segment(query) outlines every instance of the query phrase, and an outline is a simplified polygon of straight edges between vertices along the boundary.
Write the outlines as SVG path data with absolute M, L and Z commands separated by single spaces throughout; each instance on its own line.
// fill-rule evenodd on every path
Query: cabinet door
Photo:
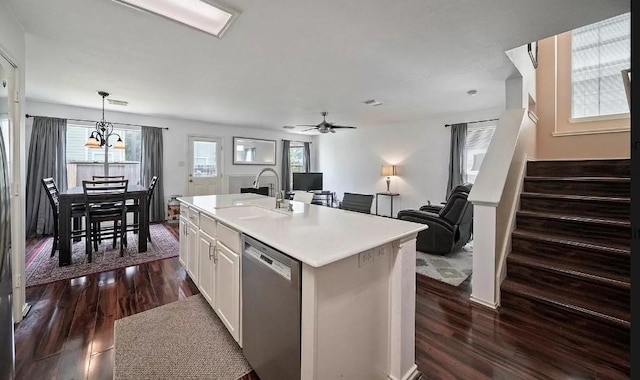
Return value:
M 186 270 L 188 266 L 188 251 L 187 224 L 187 219 L 181 216 L 179 220 L 179 262 Z
M 217 242 L 216 282 L 215 288 L 216 296 L 216 304 L 215 309 L 218 315 L 236 341 L 239 341 L 240 307 L 240 293 L 239 289 L 240 285 L 240 281 L 239 277 L 240 271 L 239 255 L 228 248 L 219 242 Z
M 188 260 L 187 271 L 189 275 L 193 281 L 197 286 L 198 283 L 198 260 L 197 256 L 198 240 L 198 234 L 199 230 L 197 226 L 190 222 L 187 222 L 187 242 Z
M 202 231 L 200 231 L 198 241 L 198 276 L 199 282 L 198 286 L 204 298 L 208 301 L 211 306 L 215 309 L 215 244 L 215 239 Z

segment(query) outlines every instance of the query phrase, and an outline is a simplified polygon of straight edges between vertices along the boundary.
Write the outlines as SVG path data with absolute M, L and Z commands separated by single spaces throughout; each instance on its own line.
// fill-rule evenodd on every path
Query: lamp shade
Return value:
M 121 138 L 117 138 L 119 139 L 113 144 L 114 149 L 125 149 L 125 145 L 122 139 Z
M 86 147 L 93 148 L 100 148 L 101 146 L 100 141 L 96 138 L 92 136 L 88 138 L 85 144 Z
M 381 176 L 396 176 L 397 174 L 397 169 L 396 165 L 382 165 L 381 170 Z

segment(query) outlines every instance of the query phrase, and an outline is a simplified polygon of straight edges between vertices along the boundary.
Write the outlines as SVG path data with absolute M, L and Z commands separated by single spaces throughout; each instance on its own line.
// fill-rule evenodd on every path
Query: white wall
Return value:
M 13 124 L 11 140 L 12 148 L 12 208 L 11 212 L 12 226 L 12 254 L 13 296 L 14 322 L 19 322 L 22 318 L 22 309 L 25 302 L 24 272 L 25 239 L 24 241 L 25 219 L 25 138 L 24 118 L 22 114 L 25 102 L 25 33 L 12 12 L 7 6 L 6 1 L 0 1 L 0 53 L 11 63 L 16 66 L 17 87 L 18 97 L 10 112 Z M 11 97 L 15 99 L 13 93 Z
M 443 125 L 460 122 L 497 118 L 503 110 L 503 104 L 499 107 L 462 114 L 447 114 L 424 120 L 395 124 L 384 127 L 368 128 L 361 126 L 354 130 L 341 130 L 333 134 L 321 135 L 318 139 L 318 170 L 324 173 L 324 189 L 336 192 L 337 198 L 341 200 L 344 192 L 366 193 L 371 194 L 386 191 L 386 177 L 380 176 L 381 164 L 399 164 L 399 175 L 391 178 L 390 190 L 401 194 L 394 199 L 394 216 L 400 209 L 417 208 L 430 200 L 434 204 L 444 201 L 448 176 L 450 136 L 450 130 Z M 379 197 L 379 214 L 388 215 L 390 208 L 388 197 Z M 375 213 L 375 199 L 371 210 Z
M 218 137 L 223 138 L 223 175 L 255 175 L 265 166 L 255 165 L 233 165 L 232 155 L 232 136 L 249 137 L 277 140 L 277 161 L 275 166 L 268 166 L 280 173 L 282 139 L 287 139 L 299 141 L 311 141 L 313 136 L 305 136 L 272 130 L 231 126 L 195 121 L 148 116 L 114 111 L 105 106 L 105 119 L 110 122 L 117 122 L 133 124 L 139 124 L 170 128 L 164 131 L 164 165 L 163 169 L 165 204 L 170 195 L 187 195 L 187 141 L 188 135 L 196 135 Z M 28 100 L 27 105 L 27 113 L 32 115 L 79 119 L 98 120 L 101 116 L 101 110 L 53 104 Z M 27 120 L 27 138 L 30 138 L 32 118 Z M 315 156 L 315 143 L 311 143 L 312 161 Z M 101 104 L 101 99 L 96 95 L 96 103 Z

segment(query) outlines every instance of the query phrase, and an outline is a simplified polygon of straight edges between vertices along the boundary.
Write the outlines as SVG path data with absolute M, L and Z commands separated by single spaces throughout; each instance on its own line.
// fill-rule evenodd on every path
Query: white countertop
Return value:
M 294 207 L 293 212 L 282 209 L 275 209 L 275 198 L 250 193 L 238 194 L 179 197 L 179 201 L 197 209 L 242 232 L 313 267 L 320 267 L 392 241 L 414 234 L 427 228 L 427 225 L 383 217 L 359 213 L 323 206 L 290 201 Z M 263 210 L 257 214 L 252 214 L 251 206 L 257 206 Z M 250 206 L 243 209 L 233 206 Z

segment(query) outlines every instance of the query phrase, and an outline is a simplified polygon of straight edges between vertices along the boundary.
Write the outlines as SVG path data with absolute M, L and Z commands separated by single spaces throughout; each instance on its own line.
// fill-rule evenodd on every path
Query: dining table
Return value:
M 66 266 L 72 264 L 71 245 L 72 218 L 71 215 L 72 204 L 83 204 L 85 201 L 84 191 L 82 186 L 78 186 L 59 193 L 59 266 Z M 126 196 L 128 200 L 132 200 L 139 204 L 137 217 L 138 221 L 138 252 L 145 252 L 147 249 L 147 242 L 148 238 L 147 234 L 148 228 L 148 204 L 147 200 L 148 192 L 148 188 L 142 185 L 136 184 L 128 184 Z

